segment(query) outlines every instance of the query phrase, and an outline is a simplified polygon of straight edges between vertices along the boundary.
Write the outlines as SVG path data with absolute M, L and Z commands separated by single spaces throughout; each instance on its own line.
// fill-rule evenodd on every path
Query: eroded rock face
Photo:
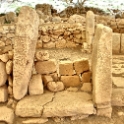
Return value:
M 38 34 L 38 30 L 39 20 L 37 13 L 31 8 L 26 6 L 21 8 L 20 13 L 18 17 L 18 21 L 16 27 L 16 36 L 14 46 L 14 58 L 13 65 L 14 63 L 13 70 L 13 78 L 14 76 L 13 85 L 13 90 L 14 98 L 18 100 L 22 98 L 26 95 L 30 78 L 31 76 L 31 72 L 33 64 L 33 60 L 35 51 Z

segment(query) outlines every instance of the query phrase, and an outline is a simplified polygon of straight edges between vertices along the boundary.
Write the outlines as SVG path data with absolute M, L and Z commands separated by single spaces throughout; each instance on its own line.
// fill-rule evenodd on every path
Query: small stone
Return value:
M 48 75 L 43 75 L 43 82 L 45 87 L 49 82 L 53 82 L 53 80 L 52 76 Z
M 7 74 L 11 74 L 12 72 L 13 67 L 13 63 L 10 59 L 6 64 L 6 70 Z
M 36 62 L 35 68 L 36 66 L 36 71 L 40 74 L 48 74 L 56 72 L 57 68 L 56 67 L 56 61 L 54 59 L 50 59 L 52 60 L 46 61 L 40 62 L 42 61 Z
M 5 46 L 2 52 L 4 53 L 8 53 L 7 52 L 12 50 L 12 48 L 13 50 L 12 45 L 9 45 Z
M 7 86 L 5 85 L 1 87 L 0 88 L 0 102 L 6 102 L 8 99 L 8 93 Z
M 14 111 L 11 109 L 5 106 L 1 106 L 0 109 L 0 121 L 4 121 L 9 124 L 13 124 L 14 122 Z
M 124 116 L 124 112 L 120 111 L 116 114 L 118 114 L 118 116 Z
M 38 95 L 43 94 L 44 91 L 43 86 L 42 79 L 40 74 L 35 74 L 37 75 L 32 75 L 29 85 L 29 94 L 32 95 Z
M 82 75 L 82 82 L 90 82 L 91 80 L 91 72 L 84 72 Z
M 8 51 L 8 55 L 10 60 L 13 59 L 13 53 L 14 55 L 13 51 Z
M 43 35 L 39 38 L 43 39 L 41 40 L 46 43 L 50 41 L 50 37 L 47 35 L 43 36 Z
M 89 66 L 88 59 L 82 59 L 80 60 L 76 60 L 74 63 L 74 68 L 77 74 L 80 74 L 84 72 L 89 70 Z
M 36 58 L 37 60 L 44 61 L 49 60 L 49 55 L 48 51 L 44 50 L 39 50 L 41 51 L 37 51 L 36 54 Z
M 82 85 L 81 90 L 87 92 L 91 92 L 92 90 L 92 84 L 90 83 L 83 83 L 83 87 Z
M 74 71 L 73 66 L 73 62 L 69 61 L 61 61 L 59 64 L 59 74 L 63 76 L 71 76 L 75 73 L 74 72 L 73 69 Z
M 8 54 L 2 54 L 1 56 L 0 54 L 0 59 L 4 62 L 6 63 L 9 59 L 9 58 Z
M 57 86 L 56 82 L 49 82 L 47 85 L 47 87 L 50 91 L 55 92 L 57 92 Z
M 66 87 L 77 87 L 81 85 L 81 84 L 79 76 L 61 76 L 61 80 L 65 86 Z

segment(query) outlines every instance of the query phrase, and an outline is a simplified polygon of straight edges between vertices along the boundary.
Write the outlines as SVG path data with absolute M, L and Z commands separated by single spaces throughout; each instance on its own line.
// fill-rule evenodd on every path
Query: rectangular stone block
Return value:
M 81 85 L 81 82 L 79 76 L 61 76 L 61 81 L 64 83 L 65 87 L 76 87 Z
M 80 60 L 76 60 L 74 63 L 74 68 L 77 74 L 80 74 L 84 72 L 89 70 L 89 64 L 88 59 L 84 58 Z
M 120 35 L 121 37 L 120 33 L 113 33 L 112 38 L 112 52 L 113 54 L 117 54 L 120 53 L 120 46 L 121 44 L 120 43 L 122 42 L 120 41 L 121 39 Z
M 43 78 L 44 87 L 45 86 L 50 82 L 54 81 L 53 80 L 52 76 L 48 75 L 44 75 Z
M 72 76 L 74 74 L 73 63 L 74 62 L 68 61 L 61 61 L 59 64 L 59 74 L 63 76 Z
M 94 102 L 99 109 L 102 106 L 104 109 L 104 106 L 110 106 L 111 104 L 112 85 L 112 76 L 111 72 L 112 60 L 112 29 L 101 24 L 98 24 L 97 26 L 95 35 L 93 43 L 92 61 L 92 71 L 93 89 L 93 98 Z
M 89 70 L 88 72 L 84 72 L 82 75 L 82 82 L 90 82 L 91 78 L 91 72 Z
M 0 102 L 6 102 L 8 98 L 8 90 L 6 85 L 5 85 L 1 87 L 0 88 Z
M 124 53 L 124 34 L 121 34 L 121 53 Z

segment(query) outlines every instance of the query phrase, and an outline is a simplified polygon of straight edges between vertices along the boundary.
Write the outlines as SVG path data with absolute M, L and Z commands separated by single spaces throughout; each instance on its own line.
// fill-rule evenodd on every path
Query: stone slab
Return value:
M 122 88 L 115 88 L 117 89 L 113 88 L 112 91 L 112 102 L 111 100 L 112 106 L 124 106 L 124 98 L 123 100 L 124 96 L 124 89 Z
M 105 106 L 109 106 L 111 105 L 111 101 L 112 85 L 112 79 L 111 81 L 112 76 L 111 72 L 112 60 L 112 29 L 101 24 L 98 24 L 97 26 L 95 35 L 93 43 L 92 60 L 92 71 L 93 89 L 93 99 L 96 106 L 100 108 L 100 105 L 103 109 Z
M 54 97 L 53 93 L 47 92 L 49 93 L 44 93 L 43 95 L 29 96 L 25 97 L 17 103 L 16 109 L 15 112 L 17 116 L 24 117 L 41 117 L 43 109 L 43 106 L 47 103 L 51 101 L 52 101 L 53 97 Z
M 82 92 L 72 92 L 64 91 L 62 92 L 56 93 L 54 98 L 53 101 L 45 105 L 43 111 L 43 115 L 41 116 L 46 117 L 57 117 L 55 116 L 59 117 L 72 116 L 84 114 L 87 115 L 91 114 L 95 114 L 96 110 L 95 112 L 94 106 L 92 100 L 92 96 L 90 94 Z

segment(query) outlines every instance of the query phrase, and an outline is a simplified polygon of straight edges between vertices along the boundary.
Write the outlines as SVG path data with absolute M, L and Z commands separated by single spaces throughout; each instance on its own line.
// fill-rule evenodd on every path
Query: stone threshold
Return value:
M 47 92 L 41 95 L 31 96 L 27 96 L 23 98 L 23 99 L 19 101 L 16 107 L 16 108 L 15 112 L 17 116 L 22 117 L 41 117 L 45 118 L 50 117 L 70 117 L 82 115 L 87 115 L 96 114 L 96 109 L 95 111 L 94 105 L 92 99 L 92 95 L 88 93 L 79 91 L 75 92 L 71 92 L 66 90 L 67 91 L 57 92 L 58 93 Z

